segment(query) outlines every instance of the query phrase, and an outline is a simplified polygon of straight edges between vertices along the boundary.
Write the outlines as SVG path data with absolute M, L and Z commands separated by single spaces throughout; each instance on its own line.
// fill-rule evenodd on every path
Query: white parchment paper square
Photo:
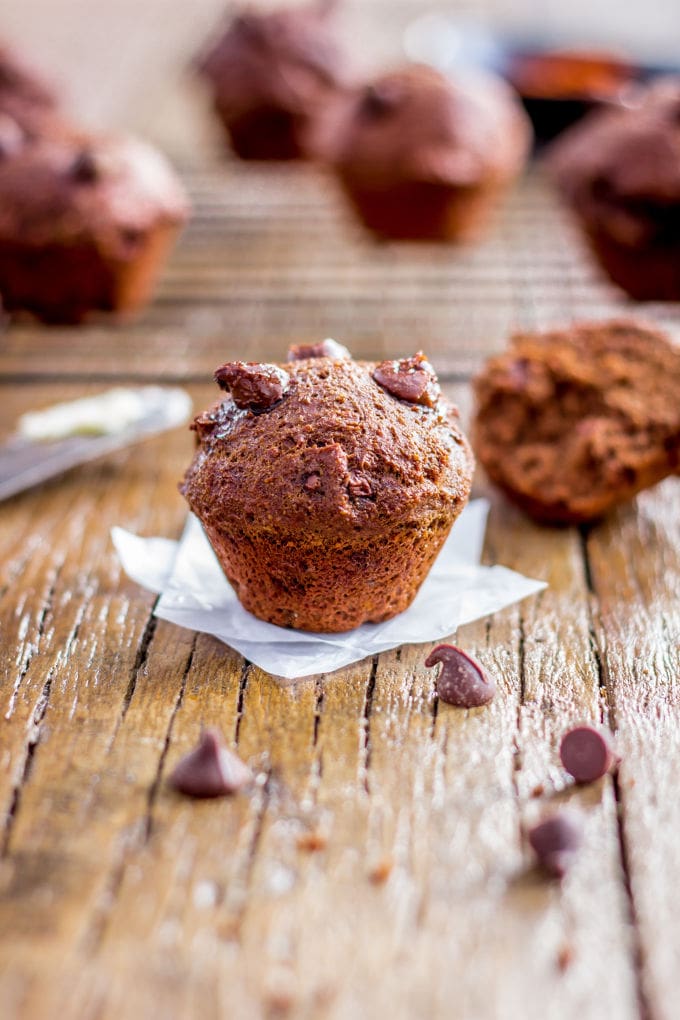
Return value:
M 259 620 L 244 609 L 227 581 L 198 520 L 191 514 L 179 543 L 160 538 L 142 538 L 116 526 L 111 536 L 126 573 L 138 584 L 160 595 L 154 615 L 185 627 L 214 635 L 269 673 L 288 679 L 333 671 L 365 657 L 405 644 L 435 641 L 452 634 L 457 627 L 497 611 L 546 587 L 544 582 L 532 580 L 502 566 L 480 566 L 488 510 L 488 502 L 482 499 L 471 502 L 461 515 L 412 605 L 404 613 L 382 624 L 366 624 L 346 634 L 317 634 L 281 628 Z

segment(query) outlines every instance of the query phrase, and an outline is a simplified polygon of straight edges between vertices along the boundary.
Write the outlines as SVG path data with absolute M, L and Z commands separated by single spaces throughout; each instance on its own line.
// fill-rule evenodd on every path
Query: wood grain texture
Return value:
M 674 911 L 680 823 L 674 779 L 680 763 L 678 676 L 680 665 L 680 480 L 670 480 L 597 526 L 583 531 L 538 529 L 494 494 L 484 556 L 550 582 L 544 594 L 451 635 L 495 674 L 499 693 L 489 708 L 465 712 L 438 703 L 425 646 L 406 646 L 333 674 L 282 685 L 212 639 L 154 620 L 152 597 L 122 575 L 108 537 L 112 524 L 176 538 L 186 511 L 175 486 L 193 450 L 190 433 L 178 429 L 0 505 L 0 1014 L 8 1020 L 117 1020 L 233 1018 L 526 1020 L 675 1020 L 680 937 Z M 31 0 L 6 11 L 6 31 L 56 70 L 69 66 L 71 99 L 88 122 L 132 126 L 162 143 L 177 158 L 196 211 L 164 274 L 154 303 L 132 324 L 99 321 L 80 329 L 44 329 L 15 321 L 0 334 L 0 437 L 10 432 L 20 412 L 109 386 L 114 379 L 183 381 L 199 409 L 213 400 L 212 369 L 227 358 L 281 359 L 288 344 L 333 335 L 366 358 L 427 350 L 466 417 L 470 410 L 469 377 L 487 354 L 502 347 L 509 330 L 629 311 L 621 297 L 598 276 L 538 166 L 517 186 L 484 243 L 470 249 L 373 243 L 352 221 L 328 174 L 304 167 L 256 168 L 224 160 L 200 90 L 185 77 L 186 62 L 222 6 L 210 0 L 193 5 L 190 26 L 183 5 L 157 0 L 142 5 Z M 171 792 L 166 777 L 206 725 L 216 725 L 257 774 L 253 791 L 212 803 L 193 803 Z M 556 749 L 563 729 L 578 720 L 609 722 L 624 758 L 619 773 L 587 788 L 574 788 L 560 767 Z M 523 834 L 535 819 L 567 803 L 582 813 L 586 844 L 561 887 L 534 872 Z M 402 29 L 423 6 L 413 0 L 346 4 L 343 25 L 366 63 L 398 56 Z M 640 46 L 669 33 L 674 13 L 659 2 L 646 16 Z M 529 23 L 527 4 L 487 1 L 477 11 Z M 554 26 L 594 5 L 548 5 L 542 16 Z M 644 316 L 678 330 L 679 307 L 647 306 Z M 637 15 L 616 9 L 617 31 Z
M 150 620 L 151 598 L 121 577 L 106 537 L 110 523 L 122 522 L 146 532 L 178 533 L 183 511 L 178 497 L 168 501 L 191 447 L 177 432 L 7 504 L 7 598 L 18 570 L 31 597 L 18 616 L 11 681 L 3 796 L 12 807 L 3 860 L 0 926 L 13 926 L 13 940 L 4 946 L 0 993 L 18 1016 L 143 1016 L 156 1007 L 165 1016 L 221 1015 L 378 1016 L 444 1016 L 454 997 L 463 1017 L 638 1016 L 638 952 L 644 905 L 658 917 L 653 875 L 620 844 L 616 797 L 627 811 L 625 771 L 620 793 L 609 778 L 586 790 L 571 789 L 557 763 L 556 743 L 569 722 L 606 716 L 620 729 L 608 678 L 601 679 L 595 644 L 607 605 L 591 608 L 597 577 L 595 551 L 585 561 L 579 533 L 536 528 L 498 499 L 493 504 L 486 555 L 551 582 L 542 596 L 463 630 L 457 638 L 497 676 L 500 694 L 490 708 L 465 713 L 436 703 L 432 672 L 422 666 L 428 648 L 407 647 L 329 676 L 282 686 L 209 638 Z M 259 775 L 254 794 L 197 806 L 169 792 L 164 779 L 206 724 L 218 725 Z M 521 829 L 566 799 L 578 806 L 585 819 L 587 846 L 561 890 L 531 871 Z M 608 542 L 607 564 L 622 556 L 615 520 L 588 535 L 588 550 Z M 27 515 L 45 538 L 37 550 L 20 547 Z M 663 488 L 643 498 L 662 521 L 669 496 Z M 650 981 L 662 990 L 668 951 L 664 940 Z M 662 543 L 659 571 L 667 579 L 677 567 Z M 211 388 L 193 390 L 197 407 L 209 401 Z M 26 385 L 24 399 L 47 393 Z M 627 883 L 644 890 L 630 902 Z M 82 527 L 94 504 L 96 524 Z M 20 410 L 15 392 L 6 405 Z

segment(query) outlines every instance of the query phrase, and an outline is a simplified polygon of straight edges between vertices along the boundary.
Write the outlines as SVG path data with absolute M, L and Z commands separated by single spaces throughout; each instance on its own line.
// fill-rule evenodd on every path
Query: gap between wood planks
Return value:
M 620 862 L 630 924 L 633 935 L 632 946 L 640 1020 L 651 1020 L 652 1014 L 644 984 L 643 957 L 643 949 L 638 917 L 632 886 L 628 845 L 625 824 L 625 801 L 621 787 L 617 770 L 613 774 L 611 779 L 616 803 L 616 820 Z M 604 659 L 594 624 L 594 615 L 596 611 L 597 593 L 594 582 L 587 540 L 591 528 L 587 525 L 581 525 L 578 530 L 584 567 L 584 575 L 589 596 L 588 603 L 589 631 L 591 648 L 598 675 L 598 683 L 602 696 L 600 722 L 616 733 L 617 725 L 615 709 L 610 700 L 610 694 L 607 682 Z
M 90 921 L 83 947 L 90 953 L 96 953 L 105 933 L 108 917 L 115 907 L 117 894 L 123 880 L 126 866 L 131 857 L 151 836 L 154 805 L 159 791 L 175 718 L 181 706 L 196 644 L 195 636 L 186 661 L 174 709 L 169 721 L 154 780 L 149 789 L 146 825 L 123 841 L 119 855 L 109 870 L 102 895 Z M 370 725 L 379 661 L 379 657 L 373 657 L 367 678 L 364 697 L 362 765 L 365 790 L 370 793 L 371 736 Z M 121 708 L 121 723 L 125 716 L 135 695 L 137 675 L 144 667 L 155 636 L 155 625 L 151 612 L 141 632 L 126 695 Z M 271 773 L 267 773 L 249 846 L 245 882 L 250 882 L 270 801 L 269 797 Z M 244 710 L 245 695 L 251 670 L 249 663 L 243 662 L 239 683 L 235 735 L 237 741 Z M 620 851 L 631 919 L 634 924 L 636 919 L 627 863 L 622 822 L 619 817 Z M 316 694 L 313 742 L 315 746 L 323 720 L 324 687 L 322 678 L 316 683 Z M 520 613 L 520 707 L 524 700 L 524 621 Z M 641 982 L 638 934 L 636 930 L 636 974 L 641 1016 L 645 1016 L 646 1004 Z M 582 550 L 584 561 L 584 572 L 591 594 L 595 599 L 586 550 Z M 599 684 L 603 685 L 601 660 L 596 646 L 592 649 L 597 661 Z M 432 707 L 432 735 L 436 727 L 438 704 L 435 698 Z M 57 579 L 56 575 L 42 617 L 44 623 Z M 20 810 L 20 789 L 28 775 L 26 768 L 19 789 L 15 811 Z M 41 721 L 47 709 L 50 691 L 48 687 L 40 717 Z M 246 909 L 245 897 L 235 918 L 236 925 Z M 485 625 L 487 644 L 491 625 L 488 620 Z M 521 768 L 521 760 L 515 760 L 515 773 Z M 591 642 L 595 638 L 591 619 Z M 515 740 L 519 732 L 519 709 Z M 519 792 L 515 782 L 515 794 L 519 799 Z

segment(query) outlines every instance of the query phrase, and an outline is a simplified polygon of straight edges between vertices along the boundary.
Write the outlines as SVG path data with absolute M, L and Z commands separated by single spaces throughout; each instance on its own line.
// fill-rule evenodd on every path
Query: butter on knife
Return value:
M 6 498 L 77 466 L 138 441 L 182 424 L 188 420 L 192 408 L 190 396 L 182 389 L 174 387 L 147 386 L 126 388 L 118 387 L 97 395 L 67 402 L 24 414 L 17 422 L 17 430 L 0 449 L 0 499 Z

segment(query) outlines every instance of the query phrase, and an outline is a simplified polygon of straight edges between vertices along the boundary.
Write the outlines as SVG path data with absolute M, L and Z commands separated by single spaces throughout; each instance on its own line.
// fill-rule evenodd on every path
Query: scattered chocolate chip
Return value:
M 97 161 L 94 155 L 90 150 L 84 149 L 79 152 L 75 158 L 71 167 L 71 177 L 79 183 L 87 184 L 94 183 L 100 179 L 100 169 Z
M 558 970 L 563 973 L 570 967 L 573 961 L 574 955 L 573 947 L 569 944 L 565 943 L 560 948 L 557 955 L 556 962 Z
M 301 834 L 297 839 L 296 844 L 298 849 L 309 853 L 319 852 L 326 848 L 328 842 L 327 837 L 323 832 L 317 830 L 313 830 Z
M 169 782 L 178 791 L 194 798 L 212 798 L 234 793 L 253 781 L 253 775 L 249 768 L 234 754 L 225 747 L 220 732 L 214 729 L 208 729 L 203 733 L 199 745 L 181 760 L 171 774 Z
M 215 372 L 214 377 L 220 388 L 231 393 L 232 398 L 237 407 L 256 411 L 267 410 L 283 398 L 290 383 L 290 376 L 276 365 L 239 362 L 231 362 L 220 366 Z
M 385 856 L 378 860 L 368 875 L 370 882 L 377 885 L 383 884 L 387 881 L 394 867 L 394 863 L 391 857 Z
M 404 88 L 401 83 L 394 81 L 382 81 L 367 85 L 360 102 L 359 112 L 360 116 L 373 120 L 377 120 L 387 116 L 397 109 L 403 100 L 404 94 Z
M 370 481 L 366 476 L 356 472 L 350 475 L 347 487 L 350 495 L 354 498 L 370 498 L 373 494 L 373 492 Z
M 545 790 L 544 784 L 538 783 L 532 790 L 530 796 L 533 798 L 539 798 L 544 794 Z
M 406 401 L 430 407 L 435 407 L 440 394 L 440 388 L 434 370 L 423 353 L 419 351 L 415 356 L 397 361 L 385 361 L 378 364 L 372 374 L 375 381 L 392 395 Z
M 291 345 L 288 352 L 287 361 L 293 361 L 325 357 L 331 358 L 337 360 L 351 360 L 352 356 L 348 349 L 334 340 L 329 338 L 321 342 L 314 344 L 305 344 Z
M 561 762 L 568 773 L 579 783 L 588 783 L 599 779 L 612 769 L 617 760 L 610 733 L 588 725 L 581 725 L 568 731 L 561 740 L 559 751 Z
M 549 874 L 559 878 L 563 878 L 582 842 L 582 833 L 581 826 L 576 816 L 566 811 L 552 816 L 528 830 L 528 841 L 536 856 L 538 864 Z
M 22 149 L 25 141 L 25 137 L 21 128 L 13 118 L 6 114 L 0 114 L 0 161 L 15 155 Z
M 491 701 L 495 694 L 495 683 L 484 671 L 480 665 L 460 649 L 452 645 L 442 644 L 434 649 L 425 661 L 425 667 L 432 667 L 438 663 L 442 663 L 442 669 L 438 677 L 436 687 L 439 699 L 451 705 L 466 708 L 480 707 Z

